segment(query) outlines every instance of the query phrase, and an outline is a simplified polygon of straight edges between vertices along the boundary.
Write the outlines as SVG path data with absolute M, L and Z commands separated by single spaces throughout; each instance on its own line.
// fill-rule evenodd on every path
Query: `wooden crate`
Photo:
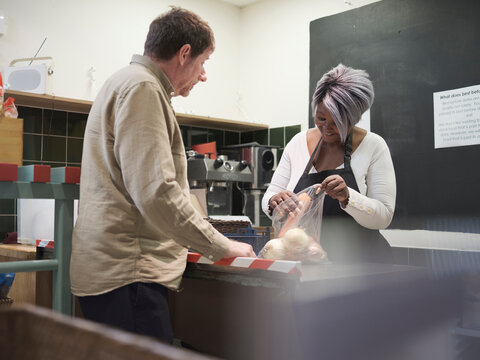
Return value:
M 23 151 L 23 119 L 18 119 L 1 116 L 0 119 L 0 163 L 12 163 L 20 166 L 22 165 Z
M 104 359 L 127 360 L 213 360 L 214 358 L 167 344 L 150 337 L 133 334 L 108 326 L 81 319 L 73 318 L 53 312 L 43 308 L 26 305 L 16 306 L 15 304 L 7 310 L 0 310 L 0 359 L 57 360 Z

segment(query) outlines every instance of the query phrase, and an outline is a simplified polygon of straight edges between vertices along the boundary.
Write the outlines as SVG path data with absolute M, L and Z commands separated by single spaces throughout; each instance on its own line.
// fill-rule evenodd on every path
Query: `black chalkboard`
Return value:
M 480 233 L 480 145 L 434 149 L 433 93 L 480 84 L 480 0 L 384 0 L 360 8 L 312 21 L 310 25 L 310 100 L 313 94 L 316 83 L 323 74 L 339 63 L 356 68 L 364 69 L 369 73 L 374 84 L 376 95 L 371 111 L 371 130 L 384 138 L 389 146 L 395 167 L 397 183 L 397 200 L 395 216 L 390 228 L 411 229 L 429 229 Z M 314 126 L 310 109 L 310 127 Z

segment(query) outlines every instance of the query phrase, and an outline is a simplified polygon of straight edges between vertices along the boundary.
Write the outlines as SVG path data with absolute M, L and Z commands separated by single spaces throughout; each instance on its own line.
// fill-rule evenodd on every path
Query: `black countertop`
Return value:
M 452 317 L 457 309 L 459 287 L 457 278 L 436 278 L 425 268 L 401 265 L 364 263 L 360 264 L 336 264 L 302 265 L 301 275 L 254 269 L 247 269 L 224 266 L 189 263 L 184 274 L 185 291 L 178 294 L 177 331 L 180 337 L 202 350 L 228 359 L 312 359 L 323 358 L 331 360 L 350 359 L 385 359 L 395 349 L 401 349 L 412 338 L 433 326 Z M 196 320 L 192 330 L 192 319 Z
M 187 278 L 205 279 L 222 281 L 247 286 L 280 287 L 284 288 L 287 287 L 302 288 L 314 286 L 318 283 L 323 283 L 326 281 L 350 281 L 354 283 L 368 279 L 374 279 L 377 281 L 382 278 L 395 274 L 399 276 L 411 276 L 414 274 L 425 274 L 426 270 L 425 268 L 404 265 L 369 263 L 347 264 L 340 264 L 330 263 L 313 265 L 309 264 L 302 264 L 301 269 L 301 275 L 284 273 L 280 272 L 257 269 L 239 268 L 237 267 L 194 263 L 188 263 L 184 275 Z

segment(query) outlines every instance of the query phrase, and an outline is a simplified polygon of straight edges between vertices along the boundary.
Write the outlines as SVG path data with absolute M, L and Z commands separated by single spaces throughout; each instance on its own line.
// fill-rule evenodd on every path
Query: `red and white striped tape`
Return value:
M 37 247 L 54 248 L 54 241 L 48 240 L 43 240 L 37 239 L 36 241 L 36 245 Z
M 208 264 L 228 266 L 244 268 L 268 270 L 269 271 L 274 271 L 291 274 L 297 274 L 301 277 L 301 262 L 297 261 L 277 260 L 273 260 L 256 258 L 244 257 L 224 258 L 216 262 L 210 260 L 197 253 L 188 252 L 187 262 L 204 264 Z

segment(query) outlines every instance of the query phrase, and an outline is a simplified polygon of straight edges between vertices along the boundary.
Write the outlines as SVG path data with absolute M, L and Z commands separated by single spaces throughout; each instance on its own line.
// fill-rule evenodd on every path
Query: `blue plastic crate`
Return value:
M 237 241 L 246 243 L 251 245 L 254 251 L 257 255 L 264 246 L 270 239 L 270 229 L 268 226 L 265 231 L 261 230 L 253 229 L 250 224 L 248 227 L 239 229 L 236 233 L 223 233 L 223 235 L 229 238 Z

